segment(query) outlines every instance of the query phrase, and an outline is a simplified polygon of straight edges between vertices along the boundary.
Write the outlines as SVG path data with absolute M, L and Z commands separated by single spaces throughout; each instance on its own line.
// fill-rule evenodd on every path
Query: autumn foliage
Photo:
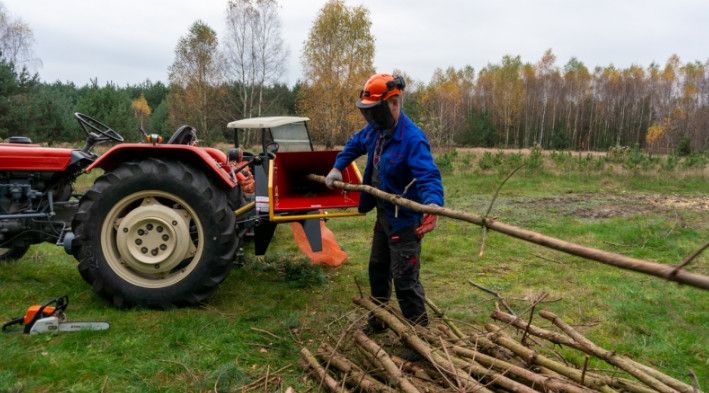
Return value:
M 298 95 L 298 110 L 312 119 L 311 124 L 314 136 L 322 143 L 329 147 L 344 143 L 353 131 L 362 127 L 362 118 L 354 105 L 358 92 L 369 76 L 373 73 L 374 39 L 370 31 L 371 23 L 367 9 L 361 6 L 347 7 L 342 0 L 330 0 L 321 10 L 313 25 L 304 47 L 302 57 L 304 80 Z
M 470 67 L 438 69 L 428 83 L 413 83 L 406 106 L 411 116 L 424 126 L 435 145 L 475 145 L 519 148 L 539 145 L 545 148 L 585 150 L 604 150 L 614 146 L 638 146 L 661 152 L 670 152 L 682 142 L 689 145 L 691 151 L 703 151 L 709 146 L 709 64 L 690 62 L 683 65 L 675 54 L 662 66 L 653 63 L 646 68 L 634 65 L 622 69 L 611 65 L 590 70 L 574 57 L 560 68 L 552 51 L 548 50 L 536 63 L 523 63 L 519 56 L 504 56 L 500 63 L 489 64 L 476 73 Z

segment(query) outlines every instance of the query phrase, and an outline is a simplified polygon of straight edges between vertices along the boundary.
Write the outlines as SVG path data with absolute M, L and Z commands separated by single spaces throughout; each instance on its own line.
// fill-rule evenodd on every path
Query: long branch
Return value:
M 709 276 L 681 270 L 677 271 L 671 266 L 630 257 L 572 243 L 519 227 L 464 212 L 438 206 L 424 205 L 397 195 L 390 194 L 368 185 L 358 185 L 335 181 L 334 186 L 348 191 L 365 192 L 376 197 L 418 212 L 443 216 L 472 223 L 529 242 L 547 247 L 573 255 L 621 268 L 651 275 L 703 289 L 709 290 Z M 325 177 L 311 174 L 306 177 L 312 181 L 324 183 Z
M 619 356 L 615 353 L 604 349 L 598 346 L 583 336 L 553 313 L 543 310 L 538 314 L 543 318 L 549 320 L 562 330 L 581 346 L 585 352 L 593 355 L 627 372 L 652 388 L 663 393 L 672 393 L 676 391 L 640 369 L 634 364 L 623 357 Z

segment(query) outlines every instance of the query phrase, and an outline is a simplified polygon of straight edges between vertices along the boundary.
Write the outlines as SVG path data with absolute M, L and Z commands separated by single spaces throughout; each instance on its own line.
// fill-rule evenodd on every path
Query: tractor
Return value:
M 320 218 L 353 215 L 357 213 L 328 213 L 326 209 L 345 209 L 357 206 L 359 196 L 329 189 L 303 179 L 309 173 L 324 173 L 334 162 L 336 151 L 313 151 L 307 131 L 307 118 L 281 117 L 238 120 L 227 125 L 234 130 L 234 147 L 226 153 L 214 148 L 198 146 L 197 129 L 187 125 L 179 127 L 165 143 L 160 135 L 143 132 L 144 140 L 139 143 L 126 143 L 120 134 L 105 124 L 87 115 L 75 113 L 79 126 L 87 135 L 85 145 L 79 149 L 42 147 L 26 137 L 12 137 L 0 145 L 0 261 L 21 258 L 32 243 L 50 242 L 60 245 L 78 260 L 78 272 L 96 293 L 118 307 L 141 306 L 155 308 L 196 305 L 205 301 L 226 277 L 243 251 L 243 240 L 253 235 L 257 255 L 265 253 L 277 223 L 296 221 L 303 225 L 313 250 L 317 251 Z M 240 145 L 238 129 L 260 129 L 260 152 L 244 151 Z M 74 182 L 79 176 L 98 168 L 104 171 L 84 195 L 75 194 Z M 353 163 L 344 173 L 347 182 L 361 182 L 359 171 Z M 117 144 L 100 156 L 93 151 L 94 146 L 112 142 Z

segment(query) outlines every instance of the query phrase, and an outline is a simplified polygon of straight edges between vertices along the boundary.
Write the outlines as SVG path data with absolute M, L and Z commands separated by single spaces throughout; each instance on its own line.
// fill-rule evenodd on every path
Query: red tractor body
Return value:
M 159 136 L 145 134 L 146 143 L 120 143 L 99 157 L 90 150 L 97 144 L 110 141 L 123 142 L 123 138 L 108 126 L 79 112 L 75 117 L 88 136 L 82 149 L 48 148 L 34 144 L 26 137 L 13 137 L 0 145 L 0 261 L 20 258 L 31 244 L 47 241 L 61 245 L 79 260 L 78 271 L 98 294 L 120 307 L 138 305 L 159 308 L 198 304 L 204 301 L 226 277 L 243 250 L 244 237 L 254 236 L 256 254 L 264 254 L 279 222 L 301 222 L 313 252 L 322 247 L 319 218 L 358 214 L 354 213 L 329 213 L 325 210 L 356 207 L 359 195 L 334 191 L 305 179 L 308 173 L 326 173 L 333 164 L 336 151 L 313 151 L 303 118 L 261 118 L 229 123 L 231 128 L 259 124 L 262 152 L 250 153 L 242 150 L 235 130 L 235 148 L 226 153 L 214 148 L 197 146 L 196 129 L 182 125 L 164 144 Z M 73 184 L 77 176 L 100 167 L 104 172 L 84 195 L 75 195 Z M 362 181 L 357 168 L 353 165 L 344 172 L 347 181 Z M 279 139 L 285 152 L 279 153 Z
M 48 148 L 35 144 L 7 143 L 0 143 L 0 171 L 65 171 L 71 162 L 72 153 L 73 149 L 57 148 Z
M 183 161 L 204 168 L 212 176 L 225 186 L 231 188 L 236 186 L 236 181 L 230 177 L 230 171 L 229 162 L 225 153 L 217 149 L 206 147 L 200 147 L 188 145 L 168 144 L 124 143 L 114 146 L 102 155 L 85 170 L 89 172 L 96 167 L 109 171 L 126 161 L 138 157 L 158 157 Z

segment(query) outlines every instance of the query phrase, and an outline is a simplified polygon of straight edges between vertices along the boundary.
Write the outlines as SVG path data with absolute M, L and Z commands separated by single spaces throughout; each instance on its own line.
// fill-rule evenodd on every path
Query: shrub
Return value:
M 290 254 L 273 253 L 262 257 L 251 257 L 245 258 L 244 268 L 249 270 L 274 274 L 278 277 L 296 287 L 302 288 L 322 285 L 327 282 L 327 278 L 323 269 L 320 265 L 313 265 L 306 257 L 300 256 L 294 256 Z
M 607 153 L 606 157 L 609 162 L 616 163 L 623 163 L 628 155 L 629 150 L 630 149 L 626 146 L 617 145 L 610 148 Z
M 627 150 L 623 162 L 623 166 L 627 169 L 631 170 L 636 171 L 640 169 L 649 169 L 653 166 L 653 162 L 649 155 L 641 150 L 637 144 L 631 149 Z
M 284 277 L 286 281 L 297 287 L 304 288 L 322 285 L 328 281 L 321 266 L 311 264 L 310 261 L 305 258 L 295 258 L 293 259 L 288 259 L 284 266 Z
M 685 136 L 680 139 L 680 140 L 677 146 L 676 151 L 677 155 L 683 157 L 690 156 L 692 152 L 691 149 L 691 142 L 689 138 Z
M 461 155 L 461 162 L 464 168 L 470 168 L 471 164 L 474 160 L 476 156 L 472 153 L 466 153 Z
M 672 171 L 677 168 L 679 161 L 678 157 L 674 154 L 671 154 L 666 157 L 665 161 L 661 164 L 661 169 L 667 171 Z
M 575 164 L 575 169 L 582 171 L 587 171 L 593 169 L 594 160 L 591 154 L 587 153 L 586 155 L 579 154 L 577 157 L 574 162 Z
M 603 170 L 605 167 L 606 162 L 605 157 L 601 156 L 600 156 L 593 158 L 589 152 L 588 157 L 589 157 L 591 161 L 591 165 L 592 169 L 599 171 Z
M 703 154 L 691 154 L 687 156 L 682 160 L 682 167 L 687 169 L 692 168 L 703 168 L 709 163 L 709 159 Z
M 564 170 L 569 170 L 573 169 L 574 162 L 573 157 L 571 151 L 552 151 L 549 155 L 549 157 L 554 164 L 556 168 Z
M 505 171 L 510 171 L 520 166 L 524 163 L 524 156 L 520 153 L 513 153 L 507 155 L 504 163 L 502 166 Z
M 453 163 L 457 156 L 457 150 L 453 150 L 439 155 L 435 158 L 435 162 L 437 166 L 442 174 L 447 174 L 453 172 Z
M 531 171 L 541 169 L 543 166 L 542 148 L 539 144 L 535 144 L 532 148 L 529 155 L 526 158 L 525 162 L 527 171 Z
M 484 152 L 481 158 L 478 163 L 478 166 L 483 170 L 489 170 L 500 165 L 501 164 L 499 155 L 494 155 L 490 152 Z

